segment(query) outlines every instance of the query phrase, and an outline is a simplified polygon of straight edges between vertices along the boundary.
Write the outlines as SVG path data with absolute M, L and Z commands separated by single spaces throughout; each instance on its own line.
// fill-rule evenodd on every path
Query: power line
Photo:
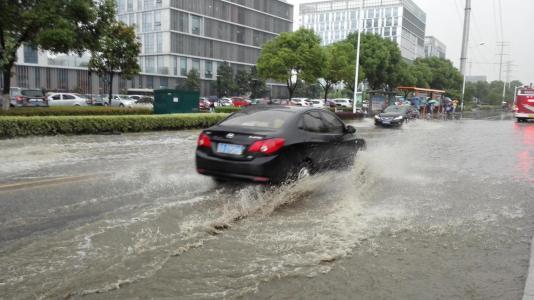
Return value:
M 502 81 L 503 61 L 504 57 L 510 54 L 504 52 L 505 47 L 509 47 L 509 43 L 507 42 L 502 41 L 497 43 L 497 46 L 500 47 L 500 52 L 496 55 L 500 57 L 499 68 L 499 81 Z

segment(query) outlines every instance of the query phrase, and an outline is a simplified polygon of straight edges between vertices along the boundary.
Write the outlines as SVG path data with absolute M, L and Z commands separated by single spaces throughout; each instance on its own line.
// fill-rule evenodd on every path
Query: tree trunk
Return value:
M 10 94 L 11 74 L 11 69 L 12 65 L 9 65 L 3 73 L 3 79 L 2 100 L 2 111 L 8 111 L 10 107 Z
M 113 105 L 112 104 L 112 96 L 113 80 L 113 72 L 110 72 L 109 75 L 109 83 L 108 87 L 109 89 L 108 93 L 109 99 L 109 106 Z
M 325 92 L 324 96 L 325 104 L 326 104 L 328 98 L 328 94 L 331 87 L 331 85 L 330 84 L 326 84 L 324 87 Z

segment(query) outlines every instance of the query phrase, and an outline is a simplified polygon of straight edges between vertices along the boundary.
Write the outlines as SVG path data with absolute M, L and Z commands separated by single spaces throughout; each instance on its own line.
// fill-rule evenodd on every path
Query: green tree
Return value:
M 3 110 L 9 110 L 9 90 L 11 83 L 11 72 L 17 59 L 16 52 L 24 43 L 40 49 L 61 53 L 75 52 L 82 53 L 85 49 L 94 49 L 103 30 L 115 17 L 109 9 L 111 1 L 73 0 L 39 0 L 9 1 L 1 0 L 0 5 L 0 70 L 3 74 Z
M 115 21 L 104 31 L 100 39 L 97 48 L 91 51 L 91 58 L 89 62 L 89 69 L 97 72 L 100 77 L 107 78 L 107 82 L 109 89 L 109 102 L 112 98 L 112 91 L 114 75 L 116 74 L 125 79 L 130 79 L 141 71 L 137 60 L 141 50 L 141 44 L 136 36 L 134 28 L 123 23 Z
M 240 70 L 236 72 L 235 79 L 235 84 L 236 88 L 235 92 L 236 94 L 241 96 L 245 95 L 251 91 L 250 85 L 251 83 L 251 74 L 245 70 Z
M 434 89 L 449 90 L 461 90 L 463 83 L 463 77 L 457 68 L 455 68 L 450 60 L 435 57 L 429 58 L 420 58 L 415 60 L 414 65 L 418 68 L 428 68 L 431 72 L 431 77 L 428 83 L 430 87 Z
M 391 89 L 395 87 L 398 76 L 395 72 L 399 70 L 399 65 L 402 59 L 400 50 L 395 42 L 385 39 L 378 35 L 367 33 L 361 35 L 360 68 L 365 77 L 358 77 L 363 81 L 364 78 L 367 80 L 371 89 L 376 90 L 388 87 Z M 357 33 L 352 33 L 347 37 L 346 41 L 355 47 L 357 43 Z M 354 72 L 352 72 L 352 76 L 344 80 L 347 85 L 354 91 L 354 77 Z M 351 65 L 355 68 L 355 62 Z
M 320 44 L 320 38 L 311 30 L 301 28 L 297 31 L 293 32 L 286 32 L 281 34 L 277 37 L 264 45 L 257 63 L 258 73 L 264 79 L 271 79 L 277 81 L 285 82 L 288 89 L 289 97 L 292 98 L 296 88 L 301 81 L 308 82 L 314 82 L 321 76 L 322 68 L 324 64 L 324 56 Z
M 350 43 L 344 42 L 339 42 L 323 48 L 324 54 L 324 65 L 322 69 L 322 77 L 319 82 L 324 92 L 324 96 L 325 102 L 328 97 L 329 92 L 332 87 L 340 83 L 345 79 L 350 77 L 354 78 L 354 65 L 355 61 L 354 48 Z
M 199 72 L 195 69 L 191 69 L 188 73 L 186 79 L 184 83 L 184 88 L 188 90 L 195 91 L 201 90 L 200 89 L 200 85 L 201 81 Z
M 251 98 L 259 98 L 264 97 L 267 93 L 268 91 L 265 80 L 264 80 L 258 76 L 257 68 L 255 66 L 251 68 L 250 75 L 251 80 L 250 84 Z
M 232 92 L 236 89 L 236 85 L 234 81 L 234 76 L 232 67 L 227 62 L 223 62 L 225 63 L 219 65 L 217 71 L 217 89 L 218 97 L 230 96 Z

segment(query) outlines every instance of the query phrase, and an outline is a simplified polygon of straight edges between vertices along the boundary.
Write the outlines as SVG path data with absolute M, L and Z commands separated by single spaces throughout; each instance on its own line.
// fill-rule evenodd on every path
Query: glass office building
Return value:
M 445 59 L 446 58 L 446 54 L 447 48 L 445 44 L 436 38 L 432 36 L 428 36 L 426 37 L 425 38 L 425 57 L 437 57 Z
M 426 13 L 411 0 L 368 0 L 364 1 L 363 11 L 360 11 L 361 0 L 335 0 L 300 4 L 299 15 L 299 26 L 314 30 L 320 37 L 324 45 L 331 44 L 346 38 L 349 33 L 356 32 L 362 26 L 362 32 L 373 33 L 396 42 L 400 47 L 402 55 L 406 60 L 414 60 L 419 57 L 424 57 L 424 47 L 426 24 Z
M 216 95 L 217 66 L 227 61 L 235 71 L 249 69 L 254 66 L 260 54 L 261 46 L 282 32 L 291 31 L 293 26 L 293 6 L 281 0 L 117 0 L 118 19 L 126 24 L 134 26 L 142 45 L 139 61 L 142 72 L 132 80 L 115 80 L 117 92 L 130 88 L 154 88 L 179 86 L 184 80 L 191 69 L 197 69 L 202 80 L 201 95 Z M 77 57 L 37 52 L 26 47 L 21 47 L 12 86 L 42 87 L 51 90 L 87 90 L 92 93 L 106 92 L 106 88 L 95 74 L 88 74 L 86 68 L 89 56 Z M 283 91 L 283 87 L 275 84 L 272 92 Z M 59 75 L 68 72 L 67 76 Z

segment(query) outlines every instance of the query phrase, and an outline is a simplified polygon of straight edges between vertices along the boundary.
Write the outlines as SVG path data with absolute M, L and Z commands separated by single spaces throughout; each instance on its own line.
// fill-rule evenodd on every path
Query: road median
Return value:
M 12 138 L 16 137 L 54 135 L 62 134 L 67 135 L 96 134 L 137 132 L 171 130 L 178 130 L 199 128 L 203 128 L 211 126 L 225 118 L 228 114 L 221 113 L 201 114 L 190 114 L 154 115 L 130 115 L 108 116 L 38 116 L 32 117 L 6 116 L 0 117 L 0 138 Z

